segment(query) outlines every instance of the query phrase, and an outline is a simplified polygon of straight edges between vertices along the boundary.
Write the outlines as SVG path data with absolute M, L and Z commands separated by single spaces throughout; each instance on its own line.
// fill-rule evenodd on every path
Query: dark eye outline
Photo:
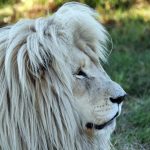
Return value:
M 84 78 L 88 78 L 87 74 L 80 68 L 80 70 L 79 68 L 76 74 L 75 74 L 77 78 L 79 77 Z
M 87 77 L 87 75 L 84 71 L 80 70 L 77 74 L 77 75 L 85 77 Z

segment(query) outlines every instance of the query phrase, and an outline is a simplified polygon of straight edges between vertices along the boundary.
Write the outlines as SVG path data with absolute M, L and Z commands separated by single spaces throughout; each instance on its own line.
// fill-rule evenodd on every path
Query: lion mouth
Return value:
M 100 130 L 111 124 L 114 119 L 119 115 L 119 112 L 117 112 L 113 118 L 108 121 L 104 123 L 99 125 L 97 124 L 92 123 L 90 122 L 86 124 L 86 127 L 89 129 L 93 129 Z

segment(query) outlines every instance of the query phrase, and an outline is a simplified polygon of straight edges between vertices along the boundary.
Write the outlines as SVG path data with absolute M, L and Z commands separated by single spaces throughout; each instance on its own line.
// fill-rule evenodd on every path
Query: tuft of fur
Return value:
M 68 3 L 61 7 L 54 15 L 47 18 L 40 18 L 33 20 L 23 20 L 13 25 L 6 27 L 0 29 L 0 146 L 2 150 L 95 150 L 105 150 L 109 149 L 109 134 L 105 133 L 94 137 L 93 139 L 89 139 L 84 132 L 81 121 L 81 117 L 76 109 L 71 85 L 72 75 L 68 60 L 72 47 L 77 47 L 84 51 L 95 62 L 99 56 L 102 61 L 106 61 L 106 55 L 105 46 L 107 39 L 105 29 L 101 26 L 96 19 L 97 14 L 92 10 L 86 6 L 76 3 Z M 85 48 L 85 43 L 91 48 L 90 50 Z

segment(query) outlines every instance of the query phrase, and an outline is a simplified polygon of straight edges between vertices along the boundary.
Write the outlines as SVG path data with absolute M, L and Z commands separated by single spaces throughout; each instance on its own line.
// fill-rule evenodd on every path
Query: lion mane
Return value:
M 71 85 L 72 75 L 71 69 L 66 66 L 68 59 L 71 47 L 74 47 L 78 38 L 78 34 L 82 27 L 86 32 L 88 29 L 89 35 L 85 36 L 84 34 L 80 33 L 83 38 L 88 41 L 88 39 L 92 33 L 89 29 L 94 26 L 94 33 L 101 36 L 99 47 L 99 55 L 103 61 L 105 58 L 105 48 L 103 44 L 106 40 L 105 29 L 96 21 L 97 15 L 95 12 L 86 6 L 75 3 L 70 3 L 63 6 L 53 15 L 46 18 L 42 18 L 27 20 L 22 20 L 15 24 L 0 29 L 0 146 L 2 150 L 83 150 L 104 150 L 109 149 L 109 135 L 105 134 L 106 135 L 96 136 L 92 138 L 88 137 L 84 131 L 82 126 L 81 117 L 74 103 L 74 98 Z

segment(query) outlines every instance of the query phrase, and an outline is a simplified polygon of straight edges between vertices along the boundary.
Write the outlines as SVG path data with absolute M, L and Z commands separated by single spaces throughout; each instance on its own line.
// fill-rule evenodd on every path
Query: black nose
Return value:
M 115 103 L 119 104 L 124 100 L 127 95 L 125 93 L 125 95 L 114 98 L 110 97 L 110 101 L 113 103 Z

